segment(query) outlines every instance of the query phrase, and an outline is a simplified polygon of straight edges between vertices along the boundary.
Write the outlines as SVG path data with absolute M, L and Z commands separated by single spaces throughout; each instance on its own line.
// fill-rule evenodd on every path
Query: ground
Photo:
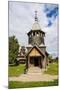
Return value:
M 56 63 L 51 63 L 53 64 L 49 64 L 47 67 L 47 71 L 45 71 L 46 74 L 55 75 L 59 74 L 58 73 L 58 64 Z
M 48 65 L 47 69 L 43 71 L 43 75 L 41 71 L 37 70 L 37 71 L 37 73 L 32 73 L 33 70 L 29 69 L 31 70 L 27 73 L 29 74 L 23 74 L 24 72 L 25 65 L 22 64 L 18 66 L 11 66 L 13 67 L 9 66 L 9 79 L 10 80 L 9 83 L 9 88 L 21 87 L 19 88 L 24 87 L 35 87 L 39 86 L 37 87 L 42 86 L 47 86 L 58 85 L 58 79 L 57 81 L 58 77 L 57 78 L 58 70 L 58 64 L 56 63 L 52 63 Z M 34 71 L 35 72 L 36 72 L 36 70 Z M 10 76 L 15 76 L 13 77 Z M 16 70 L 17 70 L 17 71 L 16 72 Z M 40 73 L 39 74 L 39 72 L 40 72 Z M 54 79 L 55 79 L 55 80 L 54 81 Z M 33 81 L 34 81 L 34 82 L 33 83 Z
M 45 82 L 47 81 L 40 82 L 42 81 L 38 82 L 24 82 L 12 81 L 9 82 L 9 88 L 25 88 L 32 87 L 36 87 L 49 86 L 55 86 L 53 85 L 57 86 L 58 84 L 58 80 L 53 80 L 55 81 L 51 81 Z
M 24 73 L 25 64 L 21 64 L 17 66 L 13 65 L 11 66 L 10 64 L 8 72 L 9 77 L 14 76 L 18 76 L 23 73 Z

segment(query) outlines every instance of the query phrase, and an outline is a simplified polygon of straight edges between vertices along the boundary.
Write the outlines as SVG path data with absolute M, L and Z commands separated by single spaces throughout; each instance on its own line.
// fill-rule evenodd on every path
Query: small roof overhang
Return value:
M 45 36 L 45 32 L 41 30 L 31 30 L 26 34 L 28 35 L 32 33 L 33 32 L 37 32 L 38 31 L 44 34 Z
M 34 46 L 30 49 L 26 55 L 27 57 L 29 55 L 33 48 L 36 48 L 43 57 L 46 55 L 40 50 L 40 47 L 39 49 L 36 45 Z

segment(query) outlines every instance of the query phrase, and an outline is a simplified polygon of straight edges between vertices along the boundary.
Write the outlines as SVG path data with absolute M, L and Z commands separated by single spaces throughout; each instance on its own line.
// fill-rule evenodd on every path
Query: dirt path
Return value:
M 26 81 L 24 82 L 31 81 L 53 81 L 53 80 L 58 78 L 58 77 L 54 75 L 55 76 L 44 74 L 45 75 L 39 74 L 34 74 L 36 73 L 32 74 L 22 74 L 21 76 L 17 77 L 9 77 L 9 81 Z
M 53 80 L 58 78 L 58 76 L 56 75 L 51 75 L 45 74 L 39 69 L 37 68 L 33 69 L 35 68 L 30 69 L 32 68 L 29 69 L 27 74 L 22 74 L 18 77 L 9 77 L 9 81 L 22 81 L 26 82 L 35 81 L 53 81 Z

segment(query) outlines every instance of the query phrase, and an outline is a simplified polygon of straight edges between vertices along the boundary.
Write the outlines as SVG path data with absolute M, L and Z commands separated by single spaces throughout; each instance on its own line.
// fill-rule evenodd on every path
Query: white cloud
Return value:
M 58 53 L 58 29 L 59 31 L 58 24 L 58 16 L 51 27 L 49 27 L 45 28 L 46 32 L 46 35 L 45 42 L 47 46 L 47 50 L 51 53 L 53 54 L 54 53 Z

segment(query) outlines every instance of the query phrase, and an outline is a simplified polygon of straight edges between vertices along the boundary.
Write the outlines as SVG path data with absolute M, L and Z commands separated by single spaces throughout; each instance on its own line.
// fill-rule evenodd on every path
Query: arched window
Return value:
M 33 36 L 35 36 L 35 32 L 33 32 Z
M 39 35 L 38 31 L 37 33 L 37 37 Z

